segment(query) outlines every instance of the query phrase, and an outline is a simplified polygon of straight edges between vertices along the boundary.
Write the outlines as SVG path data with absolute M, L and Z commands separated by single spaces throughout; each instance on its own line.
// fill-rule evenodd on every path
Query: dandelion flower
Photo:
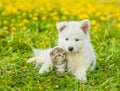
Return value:
M 32 19 L 35 21 L 39 20 L 37 19 L 39 18 L 34 16 Z
M 27 69 L 28 67 L 27 66 L 23 66 L 22 69 Z
M 16 27 L 12 27 L 11 29 L 12 31 L 16 31 Z
M 97 22 L 94 20 L 92 20 L 91 23 L 92 25 L 96 25 Z
M 4 25 L 3 30 L 7 30 L 8 28 L 9 27 L 5 26 Z
M 50 82 L 51 82 L 51 79 L 48 79 L 45 81 Z
M 27 30 L 27 27 L 23 26 L 25 27 L 22 27 L 23 30 Z

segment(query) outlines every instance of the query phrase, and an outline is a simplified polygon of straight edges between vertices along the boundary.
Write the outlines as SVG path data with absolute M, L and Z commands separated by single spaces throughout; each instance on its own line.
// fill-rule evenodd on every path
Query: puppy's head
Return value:
M 90 41 L 89 34 L 90 25 L 90 21 L 87 19 L 86 19 L 82 21 L 77 21 L 65 22 L 67 21 L 63 22 L 60 22 L 56 24 L 56 26 L 58 30 L 59 34 L 58 35 L 59 39 L 58 37 L 58 46 L 59 46 L 67 52 L 78 52 L 85 44 L 86 46 L 87 41 Z

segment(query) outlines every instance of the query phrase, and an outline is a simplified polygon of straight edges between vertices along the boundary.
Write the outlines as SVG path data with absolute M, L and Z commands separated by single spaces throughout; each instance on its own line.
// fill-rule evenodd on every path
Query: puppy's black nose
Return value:
M 68 49 L 69 51 L 73 51 L 73 47 L 69 47 Z

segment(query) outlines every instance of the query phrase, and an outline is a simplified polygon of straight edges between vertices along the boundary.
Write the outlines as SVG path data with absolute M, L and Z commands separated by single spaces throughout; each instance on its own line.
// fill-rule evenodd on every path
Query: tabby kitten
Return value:
M 59 47 L 54 48 L 50 53 L 50 56 L 52 61 L 54 65 L 54 70 L 57 75 L 58 75 L 67 71 L 67 64 L 66 55 L 65 51 L 61 48 Z

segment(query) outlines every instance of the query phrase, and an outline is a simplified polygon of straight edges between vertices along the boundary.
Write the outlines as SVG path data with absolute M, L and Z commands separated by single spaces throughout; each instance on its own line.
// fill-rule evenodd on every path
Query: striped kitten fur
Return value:
M 65 51 L 61 48 L 59 47 L 54 48 L 50 53 L 50 56 L 52 61 L 54 65 L 54 70 L 57 75 L 63 73 L 67 71 L 67 64 L 66 55 Z

